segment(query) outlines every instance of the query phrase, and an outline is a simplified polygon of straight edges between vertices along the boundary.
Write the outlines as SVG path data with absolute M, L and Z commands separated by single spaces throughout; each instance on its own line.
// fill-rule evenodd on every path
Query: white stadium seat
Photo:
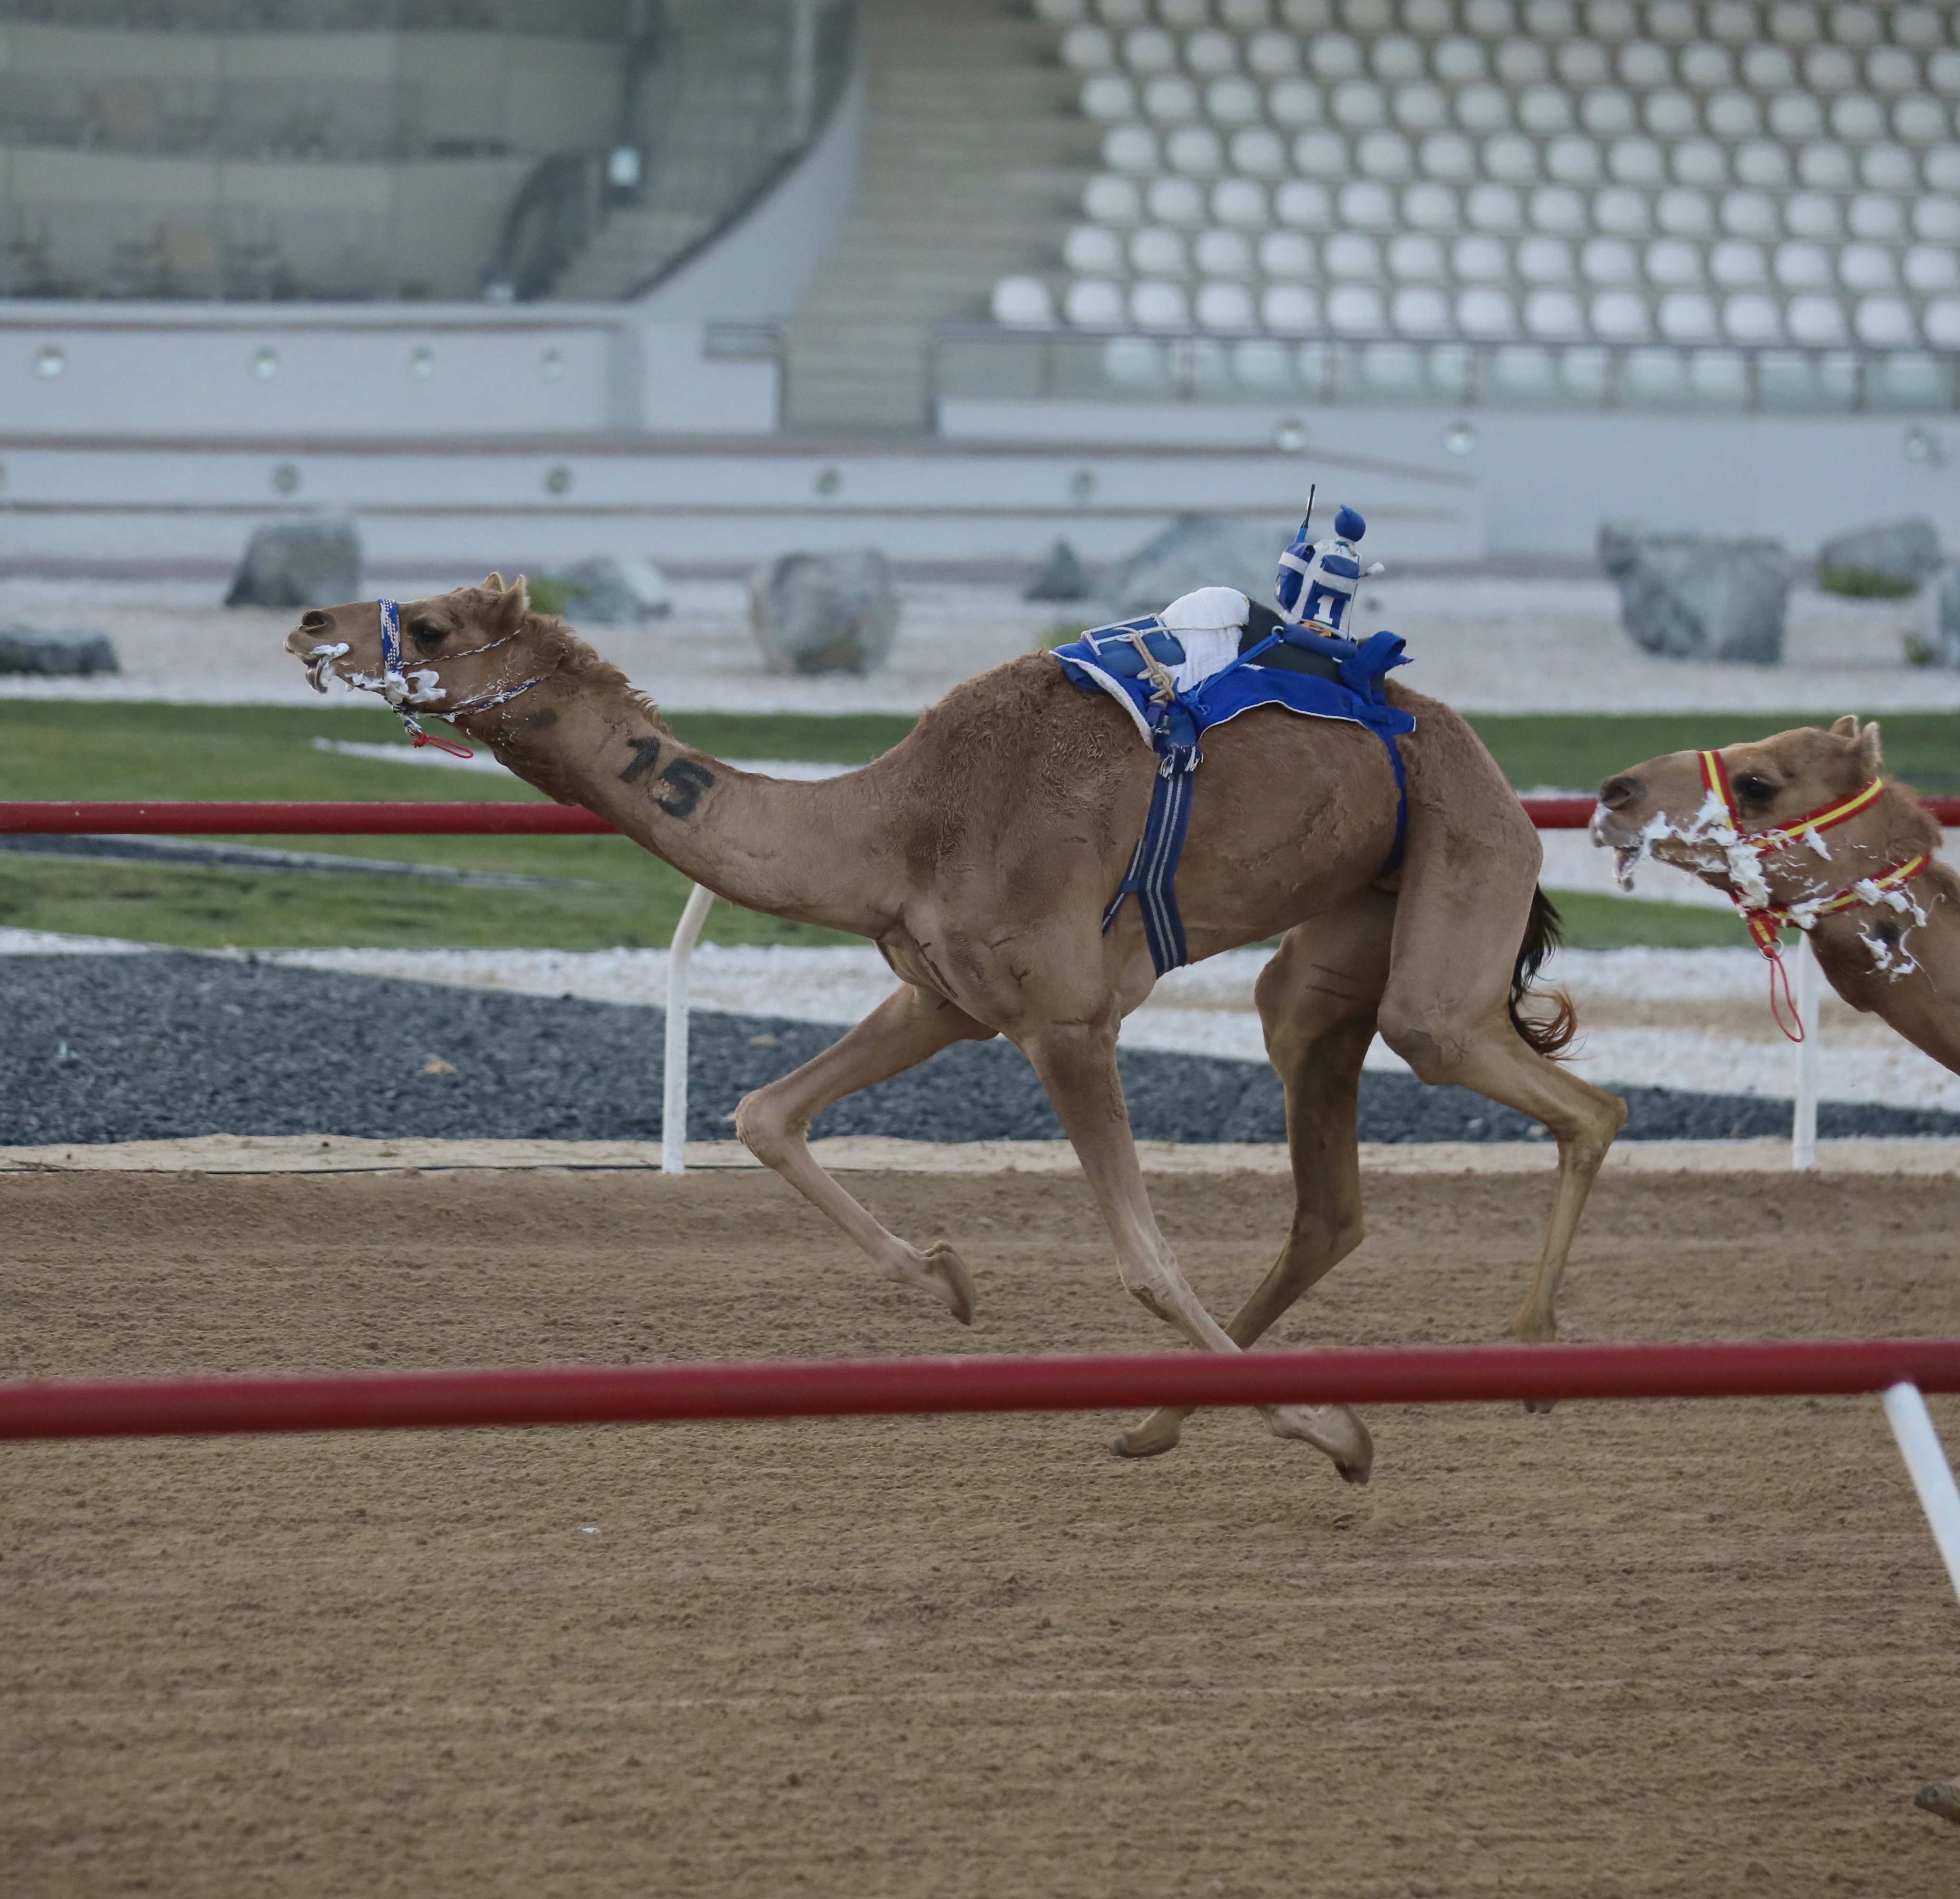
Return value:
M 1080 327 L 1109 328 L 1118 327 L 1125 320 L 1125 307 L 1121 285 L 1113 282 L 1078 279 L 1070 285 L 1064 298 L 1064 314 L 1068 323 Z
M 1147 188 L 1144 199 L 1150 218 L 1158 224 L 1188 228 L 1201 227 L 1207 221 L 1208 202 L 1205 190 L 1195 180 L 1187 177 L 1164 177 L 1153 181 Z
M 1255 274 L 1252 247 L 1243 233 L 1214 228 L 1200 233 L 1193 247 L 1193 260 L 1198 275 L 1208 280 L 1245 279 Z
M 1125 256 L 1123 244 L 1115 231 L 1099 225 L 1079 225 L 1072 229 L 1064 243 L 1062 256 L 1072 274 L 1081 276 L 1106 276 L 1124 268 Z
M 1185 290 L 1180 285 L 1160 281 L 1142 281 L 1131 286 L 1128 302 L 1129 319 L 1138 329 L 1183 330 L 1190 327 L 1190 307 Z
M 1035 0 L 1080 87 L 1081 113 L 1100 129 L 1104 170 L 1084 186 L 1084 221 L 1067 234 L 1063 318 L 1082 328 L 1204 331 L 1249 341 L 1213 346 L 1219 362 L 1253 365 L 1247 387 L 1317 387 L 1320 370 L 1295 370 L 1293 344 L 1259 343 L 1256 333 L 1421 339 L 1364 346 L 1354 360 L 1366 387 L 1422 385 L 1432 338 L 1490 340 L 1509 386 L 1558 390 L 1568 355 L 1585 389 L 1603 392 L 1608 362 L 1624 361 L 1634 400 L 1694 394 L 1726 404 L 1748 394 L 1746 348 L 1960 349 L 1960 12 L 1950 6 L 1812 0 Z M 1033 276 L 1001 278 L 991 292 L 996 321 L 1030 328 L 1056 322 L 1056 292 Z M 1166 387 L 1164 344 L 1137 336 L 1125 371 L 1139 390 Z M 1901 368 L 1874 400 L 1908 400 Z M 1567 350 L 1589 339 L 1632 352 Z
M 1076 27 L 1064 35 L 1060 50 L 1063 64 L 1083 72 L 1104 71 L 1113 68 L 1116 62 L 1115 46 L 1110 33 L 1099 27 Z
M 1160 75 L 1145 82 L 1141 97 L 1144 116 L 1160 124 L 1186 123 L 1197 119 L 1200 115 L 1199 96 L 1195 85 L 1182 75 Z
M 1220 226 L 1246 230 L 1264 229 L 1270 221 L 1271 212 L 1265 187 L 1248 178 L 1235 178 L 1223 180 L 1212 188 L 1210 204 L 1211 215 Z
M 1178 64 L 1177 43 L 1172 35 L 1157 27 L 1136 28 L 1122 35 L 1122 53 L 1123 63 L 1134 73 L 1147 75 L 1175 70 Z
M 1309 241 L 1299 234 L 1290 231 L 1271 232 L 1260 241 L 1257 258 L 1261 274 L 1270 279 L 1286 281 L 1309 280 L 1316 274 L 1314 248 Z
M 1211 76 L 1236 73 L 1239 66 L 1238 42 L 1230 33 L 1217 31 L 1201 31 L 1192 34 L 1184 43 L 1184 56 L 1186 66 L 1195 73 Z
M 1847 334 L 1842 309 L 1836 298 L 1809 295 L 1793 298 L 1787 307 L 1787 320 L 1791 337 L 1797 343 L 1812 346 L 1825 346 L 1844 342 Z
M 1769 345 L 1782 341 L 1783 333 L 1780 312 L 1774 299 L 1763 295 L 1747 294 L 1729 296 L 1723 306 L 1723 330 L 1732 341 L 1744 344 Z
M 1643 340 L 1650 332 L 1646 302 L 1639 295 L 1623 289 L 1602 291 L 1592 298 L 1588 314 L 1593 334 L 1604 340 L 1615 342 Z
M 1102 148 L 1102 162 L 1110 170 L 1142 176 L 1152 175 L 1162 168 L 1161 151 L 1155 133 L 1137 124 L 1114 126 L 1105 135 Z
M 1319 306 L 1316 292 L 1305 286 L 1282 284 L 1269 286 L 1261 295 L 1259 308 L 1262 321 L 1266 330 L 1280 334 L 1300 334 L 1310 332 L 1319 327 Z M 1955 303 L 1956 316 L 1960 316 L 1960 303 Z
M 1283 78 L 1298 72 L 1300 64 L 1299 43 L 1290 34 L 1265 31 L 1257 34 L 1248 42 L 1245 53 L 1247 70 L 1265 78 Z
M 1098 73 L 1085 79 L 1080 97 L 1080 107 L 1085 117 L 1105 123 L 1124 123 L 1136 117 L 1139 107 L 1136 91 L 1130 79 L 1115 73 Z
M 1251 291 L 1241 283 L 1208 282 L 1199 289 L 1195 304 L 1197 321 L 1201 327 L 1213 332 L 1241 333 L 1255 330 L 1259 327 L 1257 308 Z
M 1236 77 L 1214 79 L 1206 87 L 1204 97 L 1204 114 L 1216 125 L 1235 127 L 1257 123 L 1262 116 L 1263 100 L 1259 87 L 1252 81 Z
M 990 301 L 994 320 L 1008 327 L 1046 327 L 1052 325 L 1056 314 L 1048 286 L 1039 279 L 1024 276 L 1010 276 L 999 280 L 994 285 Z
M 1208 126 L 1183 126 L 1171 132 L 1164 142 L 1164 155 L 1171 170 L 1188 177 L 1209 177 L 1220 174 L 1225 169 L 1224 147 L 1217 133 Z
M 1447 297 L 1439 289 L 1425 287 L 1409 287 L 1396 291 L 1390 305 L 1391 320 L 1395 330 L 1405 335 L 1446 336 L 1452 327 L 1452 309 Z
M 1181 234 L 1159 227 L 1144 227 L 1131 234 L 1127 250 L 1131 269 L 1141 277 L 1181 278 L 1188 273 L 1188 264 L 1185 241 Z
M 1266 100 L 1268 114 L 1276 125 L 1293 128 L 1310 126 L 1322 122 L 1325 100 L 1321 88 L 1312 81 L 1289 78 L 1269 86 Z
M 1304 230 L 1320 230 L 1329 228 L 1332 221 L 1332 201 L 1325 186 L 1312 181 L 1295 180 L 1278 186 L 1272 197 L 1275 221 L 1290 228 Z
M 1083 189 L 1083 209 L 1086 215 L 1095 223 L 1121 226 L 1141 221 L 1143 209 L 1141 190 L 1134 178 L 1106 174 L 1093 177 Z
M 1228 150 L 1233 170 L 1248 177 L 1282 177 L 1289 170 L 1289 146 L 1279 134 L 1264 128 L 1240 131 L 1233 135 Z

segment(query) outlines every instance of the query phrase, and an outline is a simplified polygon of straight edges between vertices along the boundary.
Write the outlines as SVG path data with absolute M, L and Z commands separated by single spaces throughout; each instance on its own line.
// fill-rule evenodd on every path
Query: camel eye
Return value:
M 1777 787 L 1771 781 L 1758 774 L 1746 773 L 1739 776 L 1733 781 L 1736 790 L 1745 801 L 1753 805 L 1769 802 L 1776 795 Z
M 422 620 L 412 623 L 409 629 L 412 639 L 418 649 L 424 654 L 431 654 L 436 651 L 447 638 L 449 629 L 433 621 Z

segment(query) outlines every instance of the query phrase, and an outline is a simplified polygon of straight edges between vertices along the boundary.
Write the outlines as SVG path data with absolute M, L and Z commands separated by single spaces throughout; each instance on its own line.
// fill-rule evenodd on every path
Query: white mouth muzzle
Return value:
M 333 660 L 348 653 L 351 649 L 349 644 L 341 642 L 317 645 L 310 649 L 307 656 L 307 674 L 309 683 L 316 692 L 324 695 L 327 691 L 326 680 Z

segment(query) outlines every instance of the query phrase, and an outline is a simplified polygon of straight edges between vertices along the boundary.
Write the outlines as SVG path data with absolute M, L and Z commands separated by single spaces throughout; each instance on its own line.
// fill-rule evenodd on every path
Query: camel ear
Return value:
M 1858 732 L 1858 723 L 1855 715 L 1846 715 L 1837 719 L 1830 728 L 1831 735 L 1843 738 L 1855 738 Z
M 500 594 L 504 591 L 504 584 L 499 572 L 493 571 L 488 575 L 483 585 L 484 591 Z
M 1859 745 L 1858 754 L 1860 764 L 1867 773 L 1875 777 L 1878 775 L 1882 763 L 1879 725 L 1876 721 L 1866 725 L 1858 734 Z
M 520 575 L 506 588 L 501 589 L 500 597 L 492 606 L 488 619 L 489 626 L 499 634 L 510 632 L 520 626 L 530 610 L 526 578 Z

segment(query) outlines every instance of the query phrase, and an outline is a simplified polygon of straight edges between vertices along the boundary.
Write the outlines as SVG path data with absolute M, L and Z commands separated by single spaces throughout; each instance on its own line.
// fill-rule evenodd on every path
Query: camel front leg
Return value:
M 1349 905 L 1293 929 L 1260 977 L 1255 993 L 1268 1053 L 1285 1088 L 1287 1132 L 1296 1198 L 1291 1228 L 1275 1264 L 1225 1327 L 1236 1344 L 1248 1348 L 1364 1238 L 1358 1154 L 1358 1091 L 1364 1058 L 1374 1034 L 1376 1012 L 1387 975 L 1395 901 L 1393 895 L 1369 890 Z M 1113 1449 L 1123 1456 L 1157 1455 L 1176 1446 L 1190 1410 L 1166 1407 L 1115 1442 Z M 1363 1468 L 1372 1463 L 1372 1442 L 1358 1414 L 1341 1407 L 1342 1426 L 1367 1452 L 1352 1462 Z
M 972 1323 L 976 1296 L 971 1274 L 956 1252 L 942 1241 L 921 1251 L 889 1231 L 815 1161 L 808 1145 L 807 1130 L 816 1115 L 838 1100 L 909 1069 L 956 1041 L 989 1039 L 994 1033 L 939 996 L 907 984 L 888 999 L 836 1043 L 801 1067 L 743 1098 L 736 1111 L 736 1133 L 746 1146 L 845 1231 L 891 1279 L 934 1292 L 963 1324 Z
M 1153 1314 L 1174 1326 L 1193 1344 L 1212 1351 L 1237 1352 L 1241 1346 L 1211 1316 L 1191 1289 L 1150 1206 L 1131 1130 L 1115 1061 L 1116 1030 L 1113 1018 L 1106 1024 L 1057 1024 L 1028 1035 L 1022 1043 L 1083 1167 L 1116 1254 L 1123 1285 Z M 1261 1407 L 1274 1434 L 1309 1442 L 1328 1455 L 1348 1481 L 1366 1482 L 1373 1451 L 1364 1430 L 1349 1429 L 1340 1414 L 1298 1407 Z

